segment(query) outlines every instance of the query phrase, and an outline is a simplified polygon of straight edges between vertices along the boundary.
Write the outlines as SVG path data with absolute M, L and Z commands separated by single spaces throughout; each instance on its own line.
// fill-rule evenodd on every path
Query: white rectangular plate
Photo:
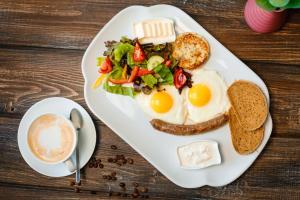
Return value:
M 94 90 L 90 87 L 98 76 L 96 64 L 96 58 L 101 55 L 105 49 L 104 42 L 108 40 L 118 40 L 123 36 L 134 37 L 132 30 L 132 23 L 142 20 L 147 19 L 164 17 L 173 19 L 175 23 L 175 28 L 178 32 L 187 31 L 197 32 L 208 40 L 211 48 L 211 56 L 203 67 L 207 69 L 213 69 L 219 72 L 228 85 L 239 79 L 249 80 L 257 84 L 263 91 L 269 104 L 269 94 L 266 86 L 262 80 L 250 69 L 221 44 L 217 40 L 195 21 L 183 11 L 173 6 L 167 5 L 158 5 L 150 7 L 136 6 L 132 6 L 123 10 L 116 15 L 104 26 L 91 43 L 85 53 L 82 62 L 82 71 L 85 79 L 84 92 L 86 102 L 92 112 L 155 167 L 170 180 L 181 187 L 190 188 L 200 187 L 205 185 L 216 186 L 223 186 L 237 179 L 254 161 L 260 153 L 269 139 L 272 129 L 272 121 L 269 115 L 265 125 L 265 134 L 261 146 L 253 153 L 246 156 L 242 156 L 235 152 L 231 142 L 229 126 L 227 125 L 208 133 L 194 136 L 173 136 L 153 129 L 145 115 L 136 103 L 132 98 L 107 93 L 101 88 Z M 220 165 L 198 170 L 188 170 L 180 168 L 176 152 L 177 147 L 197 140 L 213 140 L 218 142 L 222 160 Z

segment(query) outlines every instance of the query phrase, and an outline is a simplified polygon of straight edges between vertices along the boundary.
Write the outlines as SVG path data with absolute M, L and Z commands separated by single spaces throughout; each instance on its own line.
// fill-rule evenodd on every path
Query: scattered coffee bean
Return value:
M 134 163 L 133 159 L 129 158 L 127 160 L 129 164 L 133 164 Z
M 113 158 L 108 158 L 107 162 L 108 161 L 109 162 L 113 162 Z
M 104 168 L 104 166 L 101 162 L 99 165 L 99 168 Z
M 101 159 L 97 159 L 96 163 L 97 162 L 99 165 L 101 163 Z
M 111 149 L 116 150 L 117 148 L 117 146 L 113 145 L 111 145 Z
M 140 185 L 138 183 L 134 182 L 131 184 L 135 187 L 138 187 Z
M 112 172 L 111 175 L 111 176 L 115 177 L 116 176 L 116 172 Z
M 97 194 L 97 192 L 95 191 L 90 191 L 91 194 Z
M 124 182 L 120 182 L 119 185 L 119 186 L 123 188 L 124 187 L 126 186 Z
M 77 187 L 75 187 L 74 190 L 77 194 L 78 193 L 80 192 L 80 189 Z
M 134 192 L 131 196 L 134 198 L 136 198 L 140 195 L 139 194 Z
M 96 163 L 94 163 L 93 167 L 96 168 L 98 167 L 98 164 Z
M 88 166 L 89 168 L 93 168 L 94 164 L 90 162 Z
M 140 190 L 143 194 L 144 193 L 148 192 L 148 188 L 142 187 L 141 186 Z
M 74 181 L 70 181 L 69 184 L 70 186 L 74 186 L 75 184 L 75 182 Z

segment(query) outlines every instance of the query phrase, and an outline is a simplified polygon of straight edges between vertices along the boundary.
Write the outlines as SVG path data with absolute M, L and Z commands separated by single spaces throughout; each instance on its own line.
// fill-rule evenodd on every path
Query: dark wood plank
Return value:
M 89 168 L 87 165 L 82 171 L 82 189 L 83 193 L 88 193 L 95 190 L 99 195 L 106 196 L 110 189 L 116 192 L 120 192 L 119 182 L 126 182 L 128 194 L 133 190 L 132 183 L 136 182 L 143 186 L 149 188 L 149 194 L 151 198 L 172 199 L 192 198 L 197 199 L 197 197 L 223 199 L 241 198 L 245 197 L 251 199 L 272 199 L 277 198 L 296 199 L 300 194 L 300 176 L 299 172 L 300 166 L 300 146 L 299 148 L 300 138 L 271 138 L 266 148 L 249 170 L 237 180 L 225 187 L 213 188 L 207 186 L 199 189 L 186 190 L 175 185 L 158 172 L 146 161 L 109 129 L 96 121 L 96 126 L 101 136 L 101 144 L 96 146 L 95 155 L 97 158 L 101 158 L 104 168 Z M 0 162 L 0 175 L 1 179 L 0 184 L 4 187 L 12 187 L 18 190 L 28 189 L 28 191 L 23 191 L 25 195 L 34 195 L 35 191 L 39 197 L 45 190 L 51 190 L 50 194 L 54 195 L 59 191 L 63 194 L 73 191 L 69 185 L 69 181 L 73 180 L 73 176 L 62 178 L 50 178 L 39 174 L 31 169 L 22 158 L 18 150 L 16 129 L 9 119 L 5 120 L 2 119 L 0 127 L 1 132 L 0 137 L 0 145 L 1 159 L 6 162 Z M 117 154 L 123 154 L 134 159 L 134 165 L 127 164 L 120 167 L 115 164 L 108 163 L 107 158 Z M 117 174 L 118 181 L 106 181 L 101 176 L 110 174 L 114 170 Z M 118 150 L 113 150 L 109 147 L 112 143 L 118 146 Z M 3 189 L 1 195 L 10 195 L 9 190 Z M 67 197 L 72 196 L 76 197 L 77 194 L 68 194 Z M 283 189 L 286 193 L 281 193 Z
M 26 111 L 33 103 L 50 96 L 63 96 L 77 101 L 87 109 L 83 95 L 83 79 L 80 65 L 83 52 L 75 50 L 44 49 L 38 48 L 22 48 L 18 49 L 6 48 L 0 48 L 0 94 L 0 116 L 19 120 Z M 300 120 L 299 108 L 300 106 L 300 66 L 273 64 L 269 64 L 253 62 L 246 62 L 266 83 L 269 89 L 271 97 L 271 112 L 274 122 L 274 128 L 272 136 L 285 137 L 295 137 L 299 138 Z M 17 123 L 15 127 L 15 131 L 17 128 Z
M 124 1 L 90 1 L 86 0 L 80 1 L 67 0 L 61 1 L 32 0 L 24 1 L 18 0 L 14 1 L 4 0 L 0 2 L 0 44 L 28 46 L 36 46 L 60 48 L 81 49 L 86 49 L 91 40 L 102 27 L 118 12 L 125 7 L 136 4 L 151 5 L 159 3 L 153 0 L 142 2 L 136 0 Z M 300 65 L 300 12 L 294 11 L 290 12 L 288 22 L 281 31 L 270 34 L 258 34 L 251 31 L 245 23 L 243 16 L 243 10 L 245 1 L 224 1 L 218 0 L 192 1 L 171 0 L 161 2 L 179 7 L 189 14 L 213 35 L 222 43 L 243 60 L 254 61 L 263 61 L 271 63 L 293 64 Z

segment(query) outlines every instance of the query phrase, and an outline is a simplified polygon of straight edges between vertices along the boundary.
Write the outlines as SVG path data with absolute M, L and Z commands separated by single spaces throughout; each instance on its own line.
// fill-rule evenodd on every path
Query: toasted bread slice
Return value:
M 190 125 L 181 125 L 169 123 L 162 120 L 156 119 L 151 120 L 150 122 L 153 127 L 158 130 L 169 133 L 175 135 L 179 135 L 183 136 L 194 135 L 202 133 L 219 127 L 226 123 L 228 119 L 228 117 L 227 113 L 216 117 L 214 119 L 208 120 L 208 121 Z
M 240 124 L 237 118 L 237 114 L 236 114 L 234 109 L 231 107 L 229 111 L 229 123 L 231 134 L 231 139 L 235 150 L 240 154 L 249 154 L 253 152 L 258 148 L 262 141 L 264 134 L 264 125 L 259 128 L 253 131 L 248 131 L 244 130 L 242 126 Z
M 268 108 L 266 99 L 263 93 L 257 85 L 253 83 L 246 81 L 239 80 L 235 82 L 228 88 L 227 93 L 230 101 L 236 113 L 238 120 L 243 128 L 248 131 L 256 130 L 261 127 L 264 123 L 268 114 Z
M 172 54 L 173 57 L 179 61 L 179 66 L 186 69 L 194 69 L 198 67 L 206 61 L 209 55 L 210 50 L 208 42 L 202 37 L 195 33 L 183 33 L 178 36 L 174 44 L 174 50 Z

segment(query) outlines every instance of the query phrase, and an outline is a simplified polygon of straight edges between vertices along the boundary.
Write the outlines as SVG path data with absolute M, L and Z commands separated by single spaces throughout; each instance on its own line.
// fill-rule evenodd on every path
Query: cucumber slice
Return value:
M 151 56 L 148 61 L 147 66 L 148 70 L 150 70 L 154 69 L 157 65 L 161 64 L 164 60 L 165 59 L 160 56 L 156 55 L 155 56 Z

